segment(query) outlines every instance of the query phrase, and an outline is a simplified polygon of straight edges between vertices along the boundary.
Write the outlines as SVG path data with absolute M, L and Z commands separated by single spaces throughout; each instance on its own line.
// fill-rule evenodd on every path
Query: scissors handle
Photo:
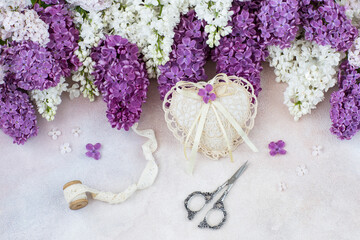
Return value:
M 185 207 L 187 211 L 188 215 L 188 219 L 191 220 L 193 219 L 196 214 L 197 213 L 202 210 L 203 207 L 212 200 L 215 194 L 214 193 L 216 192 L 209 193 L 211 192 L 204 192 L 196 191 L 192 193 L 185 199 L 184 204 Z M 190 200 L 197 195 L 201 196 L 204 198 L 205 202 L 203 206 L 200 209 L 196 211 L 192 211 L 188 206 Z
M 199 228 L 203 228 L 218 229 L 222 227 L 222 226 L 226 221 L 227 213 L 224 207 L 224 203 L 223 200 L 226 196 L 227 194 L 225 191 L 224 193 L 218 201 L 214 203 L 213 208 L 210 209 L 207 213 L 203 220 L 198 226 Z M 211 225 L 208 223 L 208 219 L 207 219 L 209 215 L 212 211 L 222 211 L 223 215 L 223 217 L 221 221 L 216 225 Z

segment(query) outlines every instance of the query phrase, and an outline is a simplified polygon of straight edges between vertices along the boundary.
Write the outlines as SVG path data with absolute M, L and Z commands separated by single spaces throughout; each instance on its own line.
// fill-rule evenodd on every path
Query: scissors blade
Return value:
M 246 161 L 234 174 L 228 181 L 227 184 L 231 184 L 235 182 L 241 175 L 241 174 L 246 170 L 248 161 Z

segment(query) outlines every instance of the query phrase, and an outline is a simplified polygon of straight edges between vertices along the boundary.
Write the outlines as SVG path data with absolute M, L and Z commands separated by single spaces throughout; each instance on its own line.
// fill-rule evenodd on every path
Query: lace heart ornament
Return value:
M 233 76 L 228 77 L 226 74 L 218 74 L 213 79 L 208 82 L 197 82 L 197 83 L 181 81 L 176 84 L 165 96 L 163 104 L 167 126 L 174 135 L 184 146 L 184 151 L 185 157 L 189 160 L 187 168 L 189 173 L 192 173 L 195 164 L 196 152 L 200 151 L 208 157 L 212 159 L 217 159 L 228 156 L 233 160 L 232 151 L 244 141 L 256 153 L 257 149 L 247 136 L 254 125 L 255 117 L 257 113 L 257 99 L 255 95 L 253 86 L 244 78 Z M 186 147 L 191 147 L 191 153 L 189 159 L 187 155 Z

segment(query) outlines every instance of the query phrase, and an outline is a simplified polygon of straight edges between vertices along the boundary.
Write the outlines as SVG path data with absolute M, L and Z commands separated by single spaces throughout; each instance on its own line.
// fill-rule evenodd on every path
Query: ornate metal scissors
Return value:
M 224 207 L 224 200 L 233 186 L 235 182 L 239 177 L 243 173 L 247 167 L 247 161 L 234 173 L 234 175 L 223 184 L 216 189 L 215 191 L 211 192 L 204 192 L 196 191 L 192 193 L 185 199 L 184 204 L 186 209 L 188 213 L 188 220 L 192 220 L 197 213 L 201 211 L 204 207 L 206 205 L 223 189 L 227 187 L 221 197 L 216 201 L 211 209 L 207 213 L 202 222 L 197 227 L 201 228 L 220 229 L 226 220 L 227 213 Z M 223 215 L 222 220 L 216 225 L 209 225 L 208 220 L 209 214 L 213 211 L 221 211 Z M 194 211 L 189 208 L 189 201 L 196 196 L 200 196 L 205 200 L 203 204 L 199 209 Z

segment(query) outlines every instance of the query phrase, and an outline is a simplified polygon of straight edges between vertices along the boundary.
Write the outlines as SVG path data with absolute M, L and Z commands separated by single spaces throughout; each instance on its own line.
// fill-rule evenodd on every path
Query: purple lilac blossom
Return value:
M 139 120 L 142 110 L 141 108 L 146 99 L 147 90 L 149 83 L 145 65 L 140 56 L 138 48 L 135 44 L 130 43 L 127 39 L 114 35 L 116 36 L 106 36 L 106 39 L 101 41 L 98 46 L 94 48 L 90 58 L 95 62 L 93 74 L 95 78 L 94 82 L 101 92 L 104 100 L 107 104 L 107 117 L 113 128 L 129 130 L 131 126 Z
M 217 63 L 217 73 L 224 73 L 230 76 L 234 75 L 246 79 L 254 86 L 256 97 L 261 90 L 260 85 L 260 73 L 262 70 L 261 62 L 265 60 L 268 55 L 266 43 L 263 38 L 260 28 L 261 23 L 258 17 L 261 7 L 261 0 L 252 0 L 254 1 L 238 2 L 234 1 L 231 11 L 233 11 L 232 20 L 229 24 L 233 29 L 231 33 L 220 40 L 220 45 L 215 48 L 212 52 L 212 60 Z
M 276 142 L 270 142 L 268 146 L 268 147 L 270 151 L 271 152 L 269 152 L 271 156 L 275 156 L 275 155 L 279 154 L 283 155 L 286 154 L 287 151 L 284 149 L 285 145 L 285 142 L 282 140 L 280 140 Z
M 42 0 L 43 3 L 44 1 L 44 3 L 49 5 L 62 4 L 64 3 L 64 0 Z
M 86 146 L 86 151 L 87 149 L 86 156 L 87 156 L 91 158 L 94 158 L 95 160 L 99 160 L 101 156 L 100 152 L 99 151 L 101 147 L 101 144 L 100 143 L 96 143 L 95 145 L 88 143 Z
M 206 43 L 206 33 L 204 30 L 205 22 L 197 19 L 193 10 L 191 10 L 185 15 L 181 16 L 180 22 L 175 29 L 174 41 L 170 55 L 170 60 L 164 65 L 159 67 L 161 74 L 158 79 L 159 88 L 161 99 L 163 99 L 167 92 L 179 81 L 189 81 L 194 82 L 203 81 L 207 79 L 204 68 L 209 53 L 209 49 Z
M 5 65 L 8 71 L 8 76 L 7 80 L 9 84 L 13 84 L 22 89 L 27 90 L 32 90 L 36 89 L 43 90 L 55 86 L 59 83 L 61 75 L 61 70 L 50 52 L 46 48 L 42 47 L 38 44 L 31 41 L 25 41 L 21 42 L 10 42 L 9 47 L 3 46 L 1 50 L 1 64 Z
M 360 74 L 356 68 L 352 66 L 346 61 L 341 64 L 338 79 L 339 90 L 332 93 L 330 100 L 331 105 L 330 116 L 332 122 L 332 126 L 330 130 L 333 134 L 337 135 L 339 139 L 345 139 L 350 140 L 360 129 Z
M 8 135 L 14 139 L 14 143 L 20 144 L 24 144 L 30 137 L 37 135 L 38 128 L 36 127 L 37 122 L 34 108 L 30 101 L 29 96 L 21 90 L 17 89 L 15 85 L 7 84 L 0 84 L 0 127 L 4 133 Z M 7 79 L 4 81 L 9 82 Z M 9 79 L 9 76 L 5 77 Z
M 72 71 L 76 71 L 81 64 L 81 63 L 75 53 L 78 48 L 79 32 L 76 28 L 67 5 L 62 4 L 49 6 L 45 9 L 36 4 L 34 8 L 37 12 L 42 20 L 49 25 L 50 42 L 47 45 L 48 50 L 53 54 L 53 56 L 60 67 L 62 71 L 62 75 L 66 77 L 70 76 Z
M 263 0 L 261 3 L 261 8 L 259 12 L 258 17 L 261 22 L 260 26 L 261 34 L 264 39 L 268 45 L 276 45 L 283 49 L 284 48 L 290 47 L 292 41 L 294 40 L 299 29 L 300 17 L 298 12 L 299 8 L 299 4 L 298 0 Z
M 198 94 L 198 95 L 202 97 L 204 102 L 205 102 L 207 105 L 209 101 L 214 101 L 216 98 L 216 94 L 212 92 L 213 90 L 213 86 L 210 84 L 208 84 L 204 87 L 206 88 L 199 89 Z
M 323 45 L 330 45 L 339 51 L 347 51 L 352 46 L 354 41 L 358 35 L 358 30 L 352 25 L 350 20 L 345 16 L 345 7 L 334 2 L 334 0 L 302 0 L 300 3 L 300 16 L 305 32 L 305 40 L 314 41 L 318 44 Z

